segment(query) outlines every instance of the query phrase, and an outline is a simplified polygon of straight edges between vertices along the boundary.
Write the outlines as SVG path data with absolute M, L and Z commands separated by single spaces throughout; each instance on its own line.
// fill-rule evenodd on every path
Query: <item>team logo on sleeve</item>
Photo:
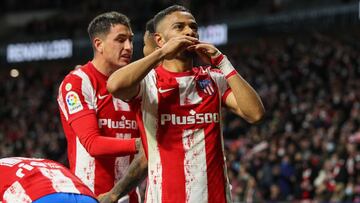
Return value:
M 73 91 L 71 91 L 66 94 L 66 103 L 68 108 L 69 114 L 72 114 L 78 112 L 83 109 L 83 105 L 82 105 L 79 97 L 77 93 Z
M 210 79 L 206 79 L 202 80 L 199 80 L 198 83 L 199 86 L 202 90 L 204 92 L 207 94 L 211 95 L 214 94 L 214 89 L 212 83 Z

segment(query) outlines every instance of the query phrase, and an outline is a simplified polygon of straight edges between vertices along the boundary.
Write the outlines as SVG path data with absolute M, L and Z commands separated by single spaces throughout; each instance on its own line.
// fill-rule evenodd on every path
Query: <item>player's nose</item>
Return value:
M 184 30 L 186 36 L 188 36 L 192 37 L 197 38 L 198 35 L 196 31 L 190 27 L 188 26 L 186 26 Z
M 132 48 L 132 42 L 130 40 L 126 40 L 124 43 L 124 49 L 129 50 L 133 49 Z

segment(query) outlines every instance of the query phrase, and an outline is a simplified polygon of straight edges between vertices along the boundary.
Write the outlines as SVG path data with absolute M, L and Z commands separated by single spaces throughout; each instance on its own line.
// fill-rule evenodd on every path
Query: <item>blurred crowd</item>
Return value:
M 34 12 L 36 17 L 27 16 L 20 20 L 26 22 L 21 26 L 16 26 L 13 31 L 2 37 L 2 39 L 15 41 L 30 40 L 33 38 L 42 39 L 65 37 L 76 38 L 80 37 L 83 38 L 87 36 L 86 29 L 88 24 L 93 17 L 101 13 L 114 10 L 125 14 L 131 19 L 132 27 L 135 32 L 143 32 L 145 23 L 160 10 L 176 3 L 185 6 L 191 10 L 200 25 L 206 25 L 210 23 L 227 21 L 237 19 L 241 20 L 247 17 L 253 17 L 257 15 L 266 15 L 283 12 L 288 12 L 292 10 L 306 9 L 310 7 L 317 7 L 326 5 L 337 5 L 357 1 L 355 0 L 317 0 L 307 1 L 285 0 L 226 0 L 222 1 L 208 0 L 178 0 L 174 1 L 168 0 L 138 0 L 126 1 L 78 0 L 75 5 L 72 0 L 55 0 L 51 1 L 45 0 L 34 0 L 30 1 L 12 0 L 5 0 L 0 8 L 1 15 Z M 4 20 L 4 22 L 13 21 L 18 21 L 14 19 L 12 20 Z M 46 14 L 38 14 L 42 12 L 49 12 Z
M 356 44 L 350 41 L 343 41 L 333 37 L 316 34 L 309 38 L 304 37 L 300 39 L 289 37 L 274 39 L 261 39 L 248 44 L 233 44 L 222 48 L 241 74 L 258 92 L 263 100 L 266 110 L 266 118 L 258 125 L 249 125 L 229 112 L 224 112 L 225 127 L 224 132 L 228 172 L 235 202 L 267 202 L 315 200 L 319 202 L 360 202 L 360 152 L 358 144 L 349 138 L 360 130 L 360 49 Z M 13 78 L 5 74 L 0 74 L 0 157 L 15 156 L 44 157 L 66 163 L 66 143 L 59 119 L 56 101 L 57 88 L 64 75 L 74 67 L 68 67 L 45 69 L 30 68 L 22 69 L 19 77 Z
M 67 164 L 66 149 L 66 142 L 59 117 L 59 113 L 56 101 L 57 89 L 61 80 L 65 75 L 66 71 L 50 67 L 52 71 L 29 67 L 26 69 L 21 69 L 19 77 L 15 78 L 11 77 L 3 71 L 0 75 L 0 157 L 20 156 L 23 157 L 44 157 Z
M 334 38 L 318 34 L 314 34 L 311 39 L 301 40 L 288 37 L 286 40 L 259 40 L 257 44 L 248 47 L 238 46 L 229 47 L 228 54 L 242 75 L 256 88 L 263 100 L 267 114 L 262 123 L 256 126 L 250 126 L 228 113 L 226 119 L 225 137 L 232 138 L 226 142 L 227 162 L 234 201 L 255 202 L 272 202 L 302 200 L 315 200 L 319 202 L 360 202 L 360 153 L 358 145 L 350 138 L 359 130 L 360 120 L 360 49 L 350 42 L 342 42 Z

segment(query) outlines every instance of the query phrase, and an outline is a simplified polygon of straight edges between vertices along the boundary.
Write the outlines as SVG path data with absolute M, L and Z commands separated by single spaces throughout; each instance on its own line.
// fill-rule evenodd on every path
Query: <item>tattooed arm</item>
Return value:
M 125 176 L 123 176 L 109 192 L 99 195 L 98 199 L 100 203 L 116 203 L 119 199 L 127 194 L 144 180 L 147 175 L 147 159 L 145 156 L 143 148 L 141 146 L 141 149 L 139 153 L 134 159 L 131 163 Z

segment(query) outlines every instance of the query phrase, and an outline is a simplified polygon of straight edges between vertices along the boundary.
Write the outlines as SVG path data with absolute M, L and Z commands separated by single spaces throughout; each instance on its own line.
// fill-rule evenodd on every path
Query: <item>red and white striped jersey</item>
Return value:
M 92 157 L 84 147 L 70 125 L 73 121 L 82 117 L 88 114 L 96 114 L 101 135 L 111 137 L 116 137 L 120 139 L 125 139 L 139 137 L 139 132 L 136 120 L 136 110 L 139 110 L 138 102 L 128 103 L 114 97 L 106 90 L 106 82 L 108 78 L 96 69 L 90 61 L 87 64 L 80 68 L 69 73 L 62 82 L 59 88 L 58 102 L 60 109 L 61 118 L 68 145 L 68 155 L 71 171 L 75 174 L 97 195 L 109 191 L 114 185 L 125 173 L 133 156 L 113 157 Z M 131 194 L 131 202 L 138 202 L 138 196 L 134 193 Z
M 148 180 L 146 196 L 146 202 L 211 202 L 218 203 L 231 201 L 229 186 L 224 158 L 221 122 L 221 105 L 231 91 L 221 71 L 207 67 L 194 68 L 187 72 L 176 73 L 167 71 L 161 65 L 150 71 L 141 83 L 139 93 L 136 98 L 141 98 L 141 118 L 143 122 L 139 124 L 144 147 L 148 158 Z
M 46 195 L 59 192 L 81 194 L 90 196 L 96 198 L 92 191 L 82 183 L 80 179 L 74 175 L 67 169 L 59 163 L 50 160 L 30 158 L 14 157 L 6 158 L 0 159 L 0 200 L 4 203 L 30 203 Z

